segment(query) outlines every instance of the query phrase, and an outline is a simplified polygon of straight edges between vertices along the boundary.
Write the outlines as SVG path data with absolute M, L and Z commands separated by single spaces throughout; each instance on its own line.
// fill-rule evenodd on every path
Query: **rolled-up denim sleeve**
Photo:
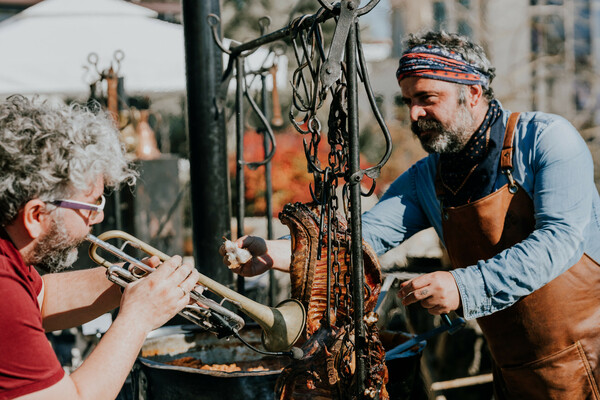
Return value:
M 527 127 L 530 142 L 522 140 L 515 158 L 515 175 L 520 184 L 532 191 L 536 222 L 535 229 L 527 238 L 490 259 L 480 261 L 475 265 L 452 271 L 460 292 L 464 315 L 467 319 L 478 318 L 509 307 L 522 297 L 532 293 L 564 272 L 579 260 L 583 253 L 584 232 L 590 220 L 593 198 L 597 194 L 593 177 L 593 162 L 587 146 L 577 131 L 563 118 L 547 123 L 529 123 Z
M 424 213 L 417 194 L 416 175 L 417 167 L 413 166 L 394 181 L 386 192 L 375 206 L 362 215 L 362 229 L 363 237 L 371 246 L 376 253 L 380 255 L 397 246 L 417 232 L 431 226 Z

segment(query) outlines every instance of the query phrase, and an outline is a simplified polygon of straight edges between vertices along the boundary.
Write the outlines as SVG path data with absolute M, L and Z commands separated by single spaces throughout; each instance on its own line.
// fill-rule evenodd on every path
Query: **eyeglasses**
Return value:
M 101 195 L 96 204 L 87 203 L 73 200 L 68 200 L 62 199 L 56 200 L 49 202 L 49 203 L 62 208 L 76 209 L 87 210 L 91 210 L 89 217 L 91 219 L 95 219 L 102 210 L 103 212 L 106 201 L 105 196 Z

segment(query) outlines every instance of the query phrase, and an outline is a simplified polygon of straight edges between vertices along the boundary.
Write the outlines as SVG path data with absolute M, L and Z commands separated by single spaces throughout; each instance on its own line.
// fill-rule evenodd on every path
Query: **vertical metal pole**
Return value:
M 244 146 L 244 112 L 243 108 L 244 92 L 244 60 L 242 56 L 237 56 L 235 61 L 236 63 L 236 99 L 235 103 L 236 117 L 236 147 L 237 159 L 236 168 L 237 194 L 238 194 L 236 215 L 237 219 L 237 238 L 244 236 L 245 202 L 245 185 L 243 156 Z M 244 277 L 238 274 L 237 281 L 237 292 L 243 295 L 245 294 Z
M 361 175 L 356 173 L 360 171 L 358 104 L 356 26 L 353 20 L 349 33 L 346 45 L 346 58 L 348 91 L 348 118 L 350 179 L 351 238 L 352 262 L 352 283 L 354 306 L 356 377 L 356 399 L 362 399 L 364 395 L 365 364 L 363 355 L 366 343 L 366 336 L 363 322 L 364 312 L 364 269 L 362 251 L 361 206 Z
M 186 61 L 187 107 L 189 146 L 193 236 L 195 258 L 198 262 L 197 268 L 204 274 L 224 284 L 232 284 L 232 274 L 228 269 L 223 267 L 222 258 L 218 253 L 218 249 L 222 242 L 222 236 L 231 237 L 231 213 L 224 114 L 217 106 L 217 92 L 222 73 L 222 54 L 214 42 L 207 18 L 210 13 L 220 15 L 219 0 L 182 0 L 183 21 Z
M 123 230 L 123 223 L 121 201 L 121 197 L 120 190 L 114 190 L 114 205 L 115 227 L 116 230 Z M 128 108 L 129 104 L 125 90 L 123 77 L 119 77 L 117 87 L 117 97 L 119 116 L 118 114 L 117 119 L 120 117 L 121 111 Z
M 327 264 L 327 269 L 326 282 L 327 288 L 326 297 L 325 326 L 330 327 L 331 325 L 331 290 L 332 292 L 331 280 L 333 272 L 332 253 L 332 225 L 331 223 L 333 215 L 333 203 L 330 199 L 330 193 L 332 189 L 329 183 L 330 179 L 329 174 L 330 169 L 326 167 L 323 182 L 324 182 L 322 196 L 325 204 L 331 205 L 327 209 Z M 338 304 L 333 306 L 336 313 Z
M 273 212 L 272 199 L 273 192 L 272 183 L 272 169 L 271 160 L 265 164 L 265 180 L 266 190 L 265 197 L 266 205 L 267 239 L 274 239 L 272 217 Z M 275 306 L 277 290 L 277 283 L 275 279 L 275 272 L 271 269 L 268 274 L 269 278 L 268 297 L 270 306 Z M 263 114 L 269 122 L 269 111 L 267 97 L 266 80 L 266 76 L 263 72 L 261 75 L 261 98 L 262 102 L 261 106 Z M 267 138 L 266 126 L 263 130 L 263 144 L 265 157 L 269 152 L 269 141 Z M 275 79 L 272 85 L 276 84 Z M 273 90 L 277 90 L 276 89 L 273 85 Z

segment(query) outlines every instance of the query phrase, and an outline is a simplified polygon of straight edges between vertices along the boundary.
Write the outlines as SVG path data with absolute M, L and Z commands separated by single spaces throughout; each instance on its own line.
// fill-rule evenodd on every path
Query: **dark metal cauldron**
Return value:
M 213 334 L 201 331 L 194 325 L 164 327 L 155 331 L 147 338 L 135 363 L 131 374 L 133 395 L 133 399 L 158 400 L 199 400 L 254 399 L 259 400 L 274 399 L 274 386 L 282 368 L 290 361 L 286 358 L 270 359 L 264 364 L 273 370 L 257 371 L 225 372 L 170 365 L 167 362 L 184 357 L 192 357 L 200 359 L 205 364 L 229 364 L 247 361 L 264 360 L 263 356 L 249 349 L 236 339 L 219 339 Z M 246 326 L 241 332 L 243 338 L 255 346 L 261 346 L 261 329 Z
M 386 364 L 388 371 L 388 381 L 386 388 L 389 394 L 390 400 L 425 400 L 429 398 L 426 393 L 426 390 L 420 374 L 420 361 L 425 346 L 424 342 L 412 347 L 411 351 L 406 351 L 402 355 L 388 359 L 386 357 Z M 385 330 L 380 332 L 380 338 L 385 349 L 389 350 L 400 344 L 405 342 L 416 336 L 402 331 L 387 331 Z

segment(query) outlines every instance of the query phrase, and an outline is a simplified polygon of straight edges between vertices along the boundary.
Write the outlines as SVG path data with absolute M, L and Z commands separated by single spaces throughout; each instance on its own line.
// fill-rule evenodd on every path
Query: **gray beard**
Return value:
M 29 264 L 33 265 L 49 273 L 54 273 L 62 271 L 72 266 L 78 258 L 78 253 L 77 249 L 84 239 L 74 239 L 69 237 L 68 233 L 62 224 L 60 218 L 56 217 L 53 221 L 49 231 L 40 239 L 36 247 L 34 248 L 29 260 Z
M 429 153 L 449 154 L 460 152 L 465 146 L 474 132 L 473 127 L 474 119 L 465 106 L 461 105 L 458 110 L 454 124 L 448 127 L 436 120 L 429 120 L 423 119 L 412 123 L 411 129 L 418 137 L 424 150 Z M 417 134 L 424 131 L 432 131 L 436 133 L 428 140 L 423 139 Z

